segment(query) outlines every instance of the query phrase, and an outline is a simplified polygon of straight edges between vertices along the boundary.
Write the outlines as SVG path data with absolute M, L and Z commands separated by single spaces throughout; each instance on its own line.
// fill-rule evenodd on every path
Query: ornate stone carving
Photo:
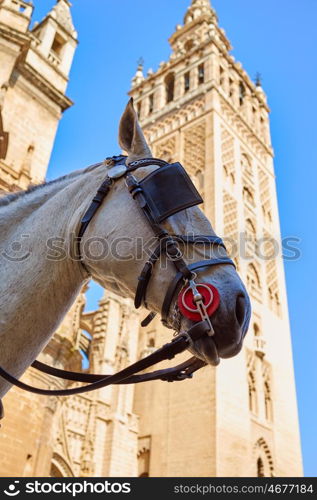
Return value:
M 234 138 L 226 128 L 222 127 L 221 134 L 221 150 L 222 164 L 225 184 L 228 189 L 233 190 L 235 185 L 236 179 L 235 165 L 234 144 Z
M 238 218 L 237 209 L 238 205 L 236 200 L 228 193 L 224 190 L 223 195 L 224 223 L 224 238 L 226 246 L 230 256 L 237 259 L 238 253 Z
M 259 185 L 260 199 L 262 208 L 262 212 L 264 220 L 266 226 L 270 227 L 272 223 L 272 212 L 271 199 L 270 184 L 270 180 L 268 174 L 266 174 L 262 168 L 258 168 Z
M 171 137 L 164 141 L 160 142 L 159 143 L 155 145 L 155 157 L 162 159 L 169 162 L 173 162 L 175 160 L 176 146 L 176 137 L 174 136 L 175 137 Z

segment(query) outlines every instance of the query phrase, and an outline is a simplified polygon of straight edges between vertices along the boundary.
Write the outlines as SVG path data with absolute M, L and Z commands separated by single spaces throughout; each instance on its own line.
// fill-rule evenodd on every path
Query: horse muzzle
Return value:
M 234 314 L 229 314 L 231 320 L 229 324 L 224 325 L 222 321 L 219 321 L 221 298 L 218 290 L 215 286 L 208 283 L 197 283 L 190 282 L 189 286 L 182 289 L 178 296 L 177 302 L 180 313 L 187 319 L 195 323 L 204 320 L 209 324 L 210 329 L 205 336 L 197 340 L 192 348 L 192 352 L 198 353 L 200 357 L 215 366 L 219 364 L 221 358 L 229 358 L 238 354 L 242 348 L 243 340 L 247 330 L 249 319 L 247 299 L 240 293 L 237 295 Z

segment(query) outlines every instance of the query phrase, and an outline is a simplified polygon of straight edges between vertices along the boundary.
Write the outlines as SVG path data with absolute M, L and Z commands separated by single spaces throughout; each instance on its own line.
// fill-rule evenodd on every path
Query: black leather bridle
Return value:
M 127 165 L 125 156 L 107 158 L 106 164 L 109 168 L 106 177 L 81 221 L 77 242 L 77 249 L 83 265 L 85 267 L 81 254 L 81 241 L 90 222 L 100 207 L 114 183 L 120 179 L 125 178 L 126 186 L 148 221 L 158 241 L 158 245 L 144 266 L 139 277 L 134 303 L 136 308 L 146 303 L 146 294 L 155 264 L 164 252 L 174 265 L 177 271 L 169 286 L 162 305 L 161 315 L 163 324 L 169 328 L 168 320 L 171 304 L 176 293 L 187 284 L 190 289 L 201 320 L 192 326 L 188 331 L 179 333 L 169 342 L 151 354 L 113 375 L 97 375 L 73 372 L 57 369 L 37 361 L 33 362 L 32 367 L 47 374 L 70 381 L 88 383 L 88 385 L 65 390 L 49 390 L 33 387 L 20 381 L 0 367 L 0 376 L 19 388 L 39 395 L 66 396 L 92 391 L 113 384 L 131 384 L 156 380 L 161 380 L 170 382 L 183 380 L 192 377 L 193 373 L 208 363 L 194 357 L 174 367 L 143 374 L 138 373 L 164 360 L 171 359 L 189 348 L 196 341 L 206 335 L 212 336 L 214 332 L 202 297 L 197 289 L 196 274 L 207 267 L 217 265 L 234 265 L 233 261 L 226 255 L 225 247 L 221 239 L 216 236 L 204 235 L 191 236 L 171 235 L 162 227 L 161 222 L 172 214 L 202 202 L 202 200 L 180 164 L 169 164 L 162 160 L 152 158 L 135 161 Z M 179 187 L 180 204 L 173 209 L 173 200 L 166 199 L 160 208 L 154 203 L 163 192 L 155 192 L 155 183 L 149 183 L 151 174 L 140 182 L 131 174 L 137 169 L 154 165 L 161 167 L 166 175 L 178 173 L 178 177 L 175 181 Z M 224 256 L 204 260 L 188 265 L 183 259 L 179 246 L 180 242 L 187 244 L 207 244 L 224 250 Z M 154 317 L 156 313 L 150 313 L 141 325 L 146 327 Z M 163 174 L 158 182 L 164 182 Z

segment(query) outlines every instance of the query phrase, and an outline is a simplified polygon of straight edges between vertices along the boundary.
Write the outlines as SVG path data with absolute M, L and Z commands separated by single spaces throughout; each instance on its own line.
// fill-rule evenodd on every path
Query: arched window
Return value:
M 253 328 L 253 332 L 255 337 L 259 337 L 260 335 L 260 330 L 259 326 L 255 323 L 254 322 Z
M 185 93 L 189 91 L 190 89 L 190 72 L 186 72 L 184 75 L 184 91 Z
M 205 81 L 205 69 L 204 64 L 200 64 L 198 67 L 198 84 L 200 85 L 204 83 Z
M 254 475 L 258 477 L 274 477 L 274 467 L 272 455 L 268 445 L 266 441 L 261 437 L 255 444 L 253 449 L 254 465 L 255 466 Z
M 62 478 L 63 477 L 74 477 L 75 475 L 67 461 L 60 455 L 56 453 L 54 453 L 52 459 L 50 473 L 50 477 Z
M 149 99 L 149 106 L 148 113 L 151 114 L 153 113 L 154 109 L 154 94 L 152 94 L 154 93 L 150 94 Z
M 255 226 L 251 219 L 247 218 L 249 219 L 246 219 L 245 227 L 246 229 L 245 233 L 246 241 L 246 256 L 250 258 L 251 257 L 255 257 L 256 253 L 256 231 Z
M 265 417 L 267 421 L 271 422 L 273 419 L 273 412 L 271 394 L 270 383 L 267 379 L 264 383 L 264 393 L 265 413 Z
M 239 84 L 239 102 L 241 107 L 243 105 L 246 93 L 245 87 L 243 83 L 241 81 Z
M 243 188 L 243 197 L 244 201 L 248 203 L 249 204 L 254 207 L 255 205 L 254 196 L 252 191 L 249 187 L 245 186 Z
M 252 413 L 256 414 L 257 412 L 257 396 L 256 385 L 255 376 L 254 374 L 251 370 L 248 375 L 248 385 L 249 405 L 249 409 Z
M 256 299 L 260 300 L 261 283 L 260 280 L 259 274 L 254 264 L 250 263 L 248 267 L 247 272 L 247 286 L 250 292 Z
M 250 179 L 254 178 L 253 177 L 253 175 L 252 164 L 250 159 L 244 152 L 241 156 L 241 168 L 243 175 L 244 175 Z
M 225 84 L 225 71 L 223 67 L 221 66 L 219 66 L 219 83 L 222 88 L 224 88 Z
M 233 79 L 229 77 L 229 97 L 233 99 L 234 97 L 234 81 Z
M 170 73 L 166 76 L 165 81 L 166 99 L 166 103 L 172 102 L 174 99 L 175 78 L 175 77 L 174 73 Z

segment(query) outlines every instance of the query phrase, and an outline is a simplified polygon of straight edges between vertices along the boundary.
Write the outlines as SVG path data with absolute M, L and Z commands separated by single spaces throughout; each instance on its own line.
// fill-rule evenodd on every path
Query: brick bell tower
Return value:
M 65 95 L 70 70 L 77 43 L 77 34 L 73 25 L 68 0 L 58 0 L 56 4 L 43 20 L 30 29 L 33 6 L 32 2 L 21 0 L 0 0 L 0 168 L 0 190 L 11 191 L 19 188 L 25 189 L 31 181 L 36 183 L 44 180 L 54 142 L 56 131 L 63 112 L 72 105 L 72 101 Z
M 56 132 L 62 113 L 72 105 L 72 101 L 65 95 L 70 70 L 77 43 L 77 34 L 74 28 L 68 0 L 59 0 L 43 20 L 30 28 L 33 9 L 32 2 L 21 0 L 0 0 L 0 193 L 27 188 L 30 183 L 37 183 L 44 180 L 54 142 Z M 53 417 L 59 408 L 57 398 L 39 398 L 27 393 L 13 389 L 4 397 L 5 419 L 1 422 L 0 439 L 1 454 L 0 463 L 0 476 L 43 476 L 50 470 L 52 454 Z M 77 341 L 73 335 L 73 329 L 70 324 L 67 329 L 62 329 L 53 337 L 41 359 L 60 368 L 68 367 L 80 368 L 80 356 L 74 348 Z M 30 369 L 22 378 L 29 384 L 48 388 L 61 387 L 59 382 Z M 73 314 L 76 319 L 76 308 L 83 298 L 79 298 L 74 308 Z
M 267 100 L 259 79 L 254 83 L 231 53 L 231 46 L 224 30 L 219 27 L 216 13 L 208 0 L 193 0 L 185 15 L 183 25 L 179 25 L 169 40 L 172 52 L 168 62 L 162 62 L 156 72 L 150 70 L 145 78 L 141 64 L 132 82 L 130 95 L 134 97 L 142 125 L 155 157 L 182 162 L 204 197 L 204 211 L 213 223 L 216 233 L 226 238 L 242 278 L 247 285 L 252 301 L 253 317 L 243 351 L 235 359 L 223 360 L 218 368 L 206 367 L 190 381 L 167 385 L 158 382 L 136 388 L 134 412 L 140 416 L 139 449 L 139 475 L 161 476 L 300 476 L 302 472 L 299 432 L 283 261 L 272 254 L 272 240 L 281 243 Z M 140 334 L 140 350 L 149 345 L 159 347 L 170 335 L 158 324 Z M 246 238 L 239 252 L 235 251 L 241 235 Z M 256 249 L 255 240 L 264 242 L 260 251 Z

